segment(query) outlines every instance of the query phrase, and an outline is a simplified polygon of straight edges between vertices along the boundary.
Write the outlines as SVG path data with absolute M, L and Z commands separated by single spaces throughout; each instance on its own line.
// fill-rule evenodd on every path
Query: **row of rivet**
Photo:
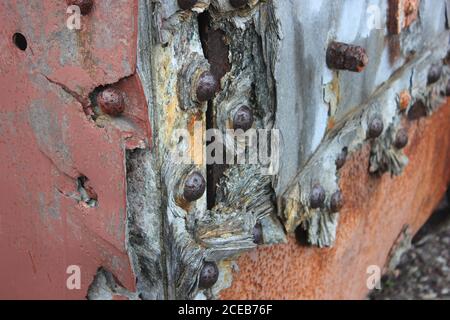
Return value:
M 362 70 L 367 63 L 368 59 L 363 48 L 341 43 L 333 42 L 329 47 L 327 54 L 327 64 L 329 68 L 336 69 L 354 71 L 358 72 Z M 382 118 L 376 114 L 368 123 L 367 137 L 370 139 L 376 139 L 383 133 L 384 125 Z M 315 209 L 323 207 L 326 198 L 324 189 L 321 185 L 316 185 L 311 189 L 310 200 L 310 208 Z M 397 149 L 400 150 L 406 147 L 409 141 L 408 133 L 406 129 L 402 128 L 397 131 L 392 145 Z M 427 81 L 428 85 L 435 83 L 441 78 L 442 72 L 442 66 L 438 65 L 432 65 L 429 70 Z M 330 197 L 330 212 L 338 212 L 343 205 L 343 198 L 339 190 Z M 347 157 L 348 149 L 344 148 L 338 155 L 336 159 L 336 167 L 339 171 L 344 165 Z M 447 88 L 446 96 L 450 96 L 450 88 Z M 447 86 L 450 87 L 450 80 Z
M 196 100 L 202 103 L 206 102 L 214 98 L 216 91 L 219 86 L 218 81 L 211 72 L 206 71 L 202 73 L 197 82 L 196 95 Z M 184 186 L 184 199 L 190 202 L 200 199 L 206 190 L 206 183 L 204 177 L 198 172 L 193 172 L 186 178 Z M 219 275 L 219 270 L 217 264 L 212 261 L 205 261 L 199 275 L 198 287 L 201 289 L 209 289 L 217 282 Z M 252 110 L 248 106 L 242 105 L 235 113 L 233 120 L 233 129 L 247 131 L 253 126 L 254 118 Z M 253 230 L 253 240 L 255 244 L 263 244 L 262 229 L 261 224 L 257 223 Z M 190 9 L 198 2 L 195 0 L 178 0 L 178 4 L 181 9 L 186 10 Z M 230 4 L 236 8 L 241 8 L 247 4 L 249 0 L 230 0 Z

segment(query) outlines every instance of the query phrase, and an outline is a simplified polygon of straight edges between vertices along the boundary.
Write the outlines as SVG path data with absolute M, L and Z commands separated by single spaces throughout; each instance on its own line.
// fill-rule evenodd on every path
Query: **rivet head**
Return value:
M 97 97 L 97 103 L 100 108 L 107 114 L 113 116 L 117 116 L 124 112 L 125 108 L 125 104 L 124 97 L 122 92 L 116 89 L 112 88 L 108 88 L 99 93 Z
M 325 196 L 325 191 L 322 186 L 318 185 L 316 185 L 312 188 L 309 199 L 310 201 L 310 207 L 313 209 L 321 208 L 323 205 L 325 200 L 326 194 Z
M 232 7 L 236 8 L 240 8 L 248 4 L 248 0 L 229 0 L 230 3 Z
M 430 68 L 428 72 L 428 76 L 427 81 L 428 81 L 428 85 L 435 83 L 440 79 L 443 70 L 442 65 L 438 64 L 433 64 Z
M 254 227 L 253 230 L 253 242 L 258 245 L 262 245 L 264 241 L 263 240 L 263 232 L 261 223 L 258 222 Z
M 211 100 L 214 96 L 218 87 L 218 82 L 217 80 L 211 72 L 207 71 L 204 71 L 200 76 L 198 80 L 196 92 L 197 98 L 197 100 L 201 102 L 205 102 Z
M 408 143 L 409 140 L 407 130 L 405 129 L 400 129 L 396 134 L 394 142 L 394 145 L 396 149 L 401 149 L 405 148 Z
M 370 120 L 368 128 L 368 137 L 372 139 L 374 139 L 380 136 L 382 133 L 384 129 L 384 124 L 382 119 L 380 116 L 376 116 Z
M 245 106 L 241 106 L 236 112 L 233 119 L 233 126 L 234 130 L 242 129 L 244 132 L 250 129 L 253 125 L 254 120 L 253 113 L 253 112 L 249 107 Z
M 346 147 L 342 149 L 342 150 L 338 155 L 335 162 L 337 170 L 341 169 L 344 165 L 346 162 L 348 153 L 348 149 Z
M 367 65 L 369 61 L 368 57 L 364 48 L 358 46 L 337 42 L 332 42 L 329 46 L 326 53 L 326 61 L 327 65 L 330 69 L 345 70 L 355 72 L 362 72 Z
M 338 212 L 342 209 L 344 202 L 344 200 L 341 192 L 339 191 L 337 191 L 331 196 L 330 201 L 330 209 L 332 213 L 334 213 Z
M 199 1 L 197 0 L 178 0 L 178 4 L 181 9 L 186 10 L 192 9 L 194 5 Z
M 94 4 L 94 0 L 66 0 L 67 4 L 70 6 L 74 5 L 79 7 L 80 8 L 80 12 L 82 15 L 86 15 L 89 14 L 92 9 Z
M 219 270 L 215 262 L 205 262 L 200 272 L 199 279 L 199 288 L 204 289 L 208 289 L 212 287 L 217 281 L 219 276 Z
M 193 172 L 186 178 L 184 186 L 183 195 L 184 199 L 190 202 L 196 201 L 202 197 L 205 191 L 206 187 L 206 183 L 204 178 L 203 175 L 198 172 Z

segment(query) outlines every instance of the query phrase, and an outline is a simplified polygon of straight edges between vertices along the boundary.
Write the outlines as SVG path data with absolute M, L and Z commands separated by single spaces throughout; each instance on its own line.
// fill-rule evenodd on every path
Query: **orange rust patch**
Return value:
M 402 176 L 391 178 L 388 174 L 376 179 L 368 174 L 368 161 L 370 150 L 368 144 L 360 151 L 350 156 L 346 164 L 341 170 L 340 186 L 346 201 L 341 213 L 336 242 L 332 249 L 322 249 L 299 246 L 292 237 L 288 244 L 262 247 L 240 257 L 238 261 L 240 271 L 233 274 L 234 278 L 232 286 L 221 293 L 221 299 L 363 299 L 368 291 L 366 284 L 368 267 L 372 265 L 384 266 L 392 246 L 405 224 L 411 225 L 411 230 L 414 234 L 427 219 L 440 200 L 450 181 L 450 124 L 447 120 L 450 116 L 450 104 L 446 104 L 431 117 L 422 119 L 410 126 L 410 144 L 404 149 L 410 161 Z
M 328 131 L 333 129 L 335 125 L 336 122 L 335 121 L 334 117 L 330 117 L 328 120 L 327 129 Z
M 420 0 L 389 0 L 388 23 L 388 29 L 390 34 L 400 34 L 403 29 L 407 28 L 417 19 L 419 10 Z
M 420 2 L 420 0 L 405 0 L 403 9 L 404 11 L 404 19 L 403 28 L 407 28 L 408 27 L 417 19 Z
M 399 94 L 399 106 L 401 111 L 405 111 L 409 106 L 411 101 L 411 97 L 408 91 L 406 89 Z

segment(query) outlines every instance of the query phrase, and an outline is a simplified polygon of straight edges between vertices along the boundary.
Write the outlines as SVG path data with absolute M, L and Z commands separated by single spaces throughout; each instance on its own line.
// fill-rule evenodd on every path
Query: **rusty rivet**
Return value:
M 97 97 L 97 103 L 100 108 L 107 114 L 113 116 L 117 116 L 124 112 L 125 108 L 125 104 L 124 97 L 122 92 L 116 89 L 112 88 L 108 88 L 99 93 Z
M 262 245 L 263 243 L 263 233 L 262 226 L 260 222 L 257 222 L 253 229 L 253 242 L 258 245 Z
M 331 196 L 330 201 L 330 209 L 332 213 L 334 213 L 338 212 L 342 209 L 344 202 L 344 200 L 341 192 L 338 190 Z
M 183 195 L 184 199 L 190 202 L 196 201 L 202 197 L 205 191 L 206 187 L 206 183 L 204 178 L 203 175 L 198 172 L 193 172 L 186 178 L 184 186 Z
M 408 143 L 409 139 L 408 137 L 408 133 L 406 129 L 400 129 L 396 134 L 396 136 L 394 142 L 394 147 L 397 149 L 403 149 Z
M 240 8 L 248 4 L 248 0 L 231 0 L 229 1 L 231 5 L 232 6 L 235 8 Z
M 439 80 L 442 74 L 442 69 L 443 71 L 442 65 L 438 64 L 433 64 L 430 68 L 428 72 L 428 76 L 427 81 L 428 81 L 428 85 L 435 83 Z
M 205 262 L 200 272 L 199 281 L 199 288 L 203 289 L 207 289 L 212 287 L 217 281 L 219 276 L 219 270 L 215 262 Z
M 378 137 L 382 134 L 384 127 L 384 125 L 383 121 L 380 116 L 376 116 L 370 121 L 368 129 L 368 137 L 372 139 L 374 139 Z
M 89 14 L 92 9 L 94 4 L 94 0 L 66 0 L 67 4 L 70 6 L 74 5 L 79 7 L 82 15 L 86 15 Z
M 236 112 L 234 116 L 233 122 L 233 126 L 234 130 L 238 130 L 239 129 L 243 130 L 244 132 L 250 129 L 253 125 L 254 120 L 253 113 L 253 112 L 249 107 L 245 106 L 241 106 Z
M 181 9 L 186 10 L 192 9 L 194 5 L 199 1 L 197 0 L 178 0 L 178 4 Z
M 325 199 L 325 191 L 322 186 L 318 185 L 316 185 L 312 188 L 310 196 L 310 206 L 312 209 L 316 209 L 322 207 L 324 203 Z
M 348 148 L 346 147 L 342 149 L 342 150 L 338 155 L 335 162 L 337 170 L 341 169 L 344 165 L 346 161 L 348 153 Z
M 326 61 L 327 65 L 330 69 L 345 70 L 356 72 L 362 72 L 368 63 L 368 57 L 364 48 L 361 47 L 338 42 L 331 42 L 327 50 L 326 57 Z
M 200 76 L 198 80 L 196 92 L 197 97 L 198 101 L 203 102 L 210 100 L 214 97 L 216 90 L 218 86 L 218 82 L 217 80 L 211 72 L 207 71 L 204 71 Z

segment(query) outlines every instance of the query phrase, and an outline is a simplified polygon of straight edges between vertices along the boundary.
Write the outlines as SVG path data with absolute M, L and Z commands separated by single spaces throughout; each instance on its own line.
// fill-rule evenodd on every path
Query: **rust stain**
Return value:
M 405 111 L 407 110 L 409 106 L 411 101 L 411 97 L 408 90 L 403 90 L 399 95 L 399 107 L 401 111 Z
M 191 138 L 190 148 L 189 153 L 193 162 L 198 165 L 203 165 L 204 161 L 205 136 L 203 116 L 200 113 L 196 113 L 189 118 L 188 126 L 188 130 Z
M 403 28 L 407 28 L 408 27 L 417 19 L 419 10 L 420 0 L 405 0 L 403 9 L 404 13 L 404 19 Z
M 401 33 L 403 29 L 408 28 L 417 18 L 420 4 L 420 0 L 389 0 L 388 19 L 388 29 L 389 33 L 393 35 L 397 35 Z
M 177 113 L 178 100 L 176 97 L 172 97 L 172 98 L 169 103 L 166 107 L 165 111 L 167 127 L 166 125 L 167 130 L 167 138 L 171 138 L 175 124 Z M 168 142 L 167 140 L 166 143 Z
M 91 45 L 92 39 L 92 34 L 85 29 L 77 33 L 77 39 L 78 57 L 80 62 L 83 67 L 83 70 L 87 72 L 92 78 L 95 78 L 95 74 L 96 72 L 95 67 L 95 63 L 93 55 L 90 49 L 93 46 Z
M 227 36 L 223 30 L 211 28 L 210 17 L 206 12 L 199 17 L 200 35 L 204 53 L 211 66 L 210 71 L 218 81 L 218 86 L 220 86 L 220 79 L 231 70 L 231 65 L 229 61 L 229 48 Z

